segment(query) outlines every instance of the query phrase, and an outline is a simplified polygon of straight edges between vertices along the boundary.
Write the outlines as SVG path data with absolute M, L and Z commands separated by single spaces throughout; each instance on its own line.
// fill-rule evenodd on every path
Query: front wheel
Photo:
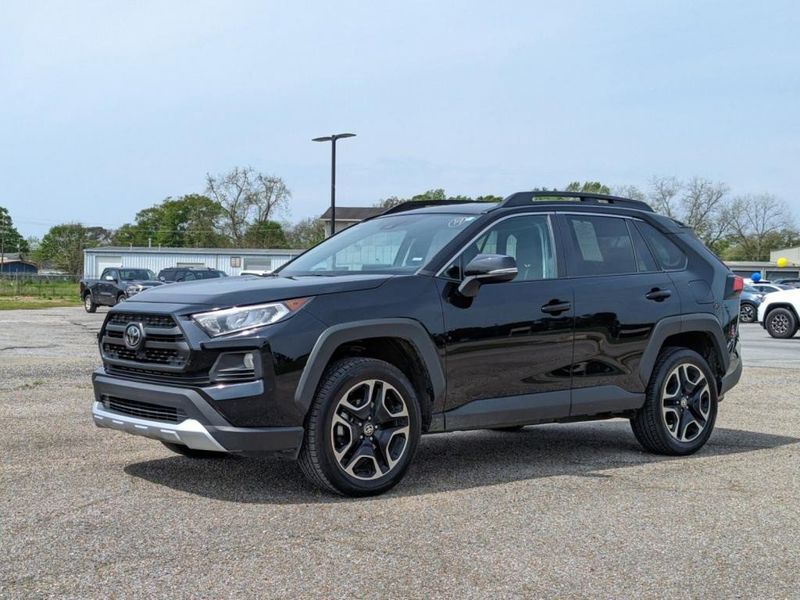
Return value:
M 631 425 L 636 438 L 645 449 L 653 453 L 669 455 L 687 455 L 696 452 L 707 442 L 713 430 L 717 413 L 718 393 L 715 379 L 705 359 L 694 351 L 682 348 L 668 348 L 661 353 L 656 363 L 647 389 L 645 403 L 631 420 Z
M 786 339 L 793 337 L 796 332 L 798 327 L 797 320 L 793 312 L 785 308 L 775 308 L 769 312 L 765 320 L 765 326 L 767 331 L 773 338 Z
M 757 315 L 757 311 L 755 306 L 747 302 L 742 302 L 740 305 L 740 314 L 739 318 L 740 322 L 745 323 L 751 323 L 755 322 Z
M 386 492 L 401 480 L 413 458 L 421 432 L 421 412 L 414 387 L 400 370 L 387 362 L 370 358 L 347 358 L 331 365 L 324 376 L 307 418 L 305 439 L 299 457 L 299 465 L 308 479 L 319 487 L 338 494 L 352 496 L 367 496 Z

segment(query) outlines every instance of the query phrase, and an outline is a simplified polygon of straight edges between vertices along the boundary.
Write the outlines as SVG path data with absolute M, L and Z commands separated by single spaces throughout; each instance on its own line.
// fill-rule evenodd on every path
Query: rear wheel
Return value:
M 716 418 L 718 397 L 715 379 L 705 359 L 694 351 L 682 348 L 668 348 L 661 352 L 646 392 L 646 402 L 631 420 L 632 429 L 638 441 L 647 451 L 669 455 L 687 455 L 696 452 L 707 442 L 713 430 Z
M 769 312 L 766 318 L 765 323 L 767 331 L 773 338 L 786 339 L 794 336 L 798 327 L 797 320 L 793 312 L 785 308 L 775 308 Z
M 87 292 L 84 296 L 84 308 L 87 313 L 95 313 L 97 309 L 97 304 L 94 303 L 93 298 L 91 292 Z
M 390 363 L 370 358 L 348 358 L 333 364 L 326 372 L 311 407 L 307 421 L 305 438 L 299 459 L 300 466 L 307 478 L 319 487 L 338 494 L 353 496 L 365 496 L 386 492 L 401 480 L 413 458 L 421 432 L 421 413 L 415 390 L 404 374 Z
M 746 302 L 742 302 L 740 305 L 740 314 L 739 318 L 740 322 L 745 323 L 751 323 L 755 322 L 757 314 L 756 308 L 753 304 Z
M 170 450 L 181 455 L 192 458 L 221 458 L 227 456 L 227 453 L 193 449 L 185 445 L 166 442 L 161 443 Z

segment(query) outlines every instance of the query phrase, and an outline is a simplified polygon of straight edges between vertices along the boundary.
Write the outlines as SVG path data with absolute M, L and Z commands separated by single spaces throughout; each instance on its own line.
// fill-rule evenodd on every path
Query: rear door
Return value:
M 567 274 L 574 290 L 575 332 L 574 355 L 572 366 L 572 396 L 571 417 L 639 407 L 644 387 L 638 376 L 638 368 L 655 324 L 663 318 L 679 314 L 681 310 L 680 298 L 668 273 L 661 270 L 632 218 L 612 215 L 565 213 L 558 217 L 565 245 Z

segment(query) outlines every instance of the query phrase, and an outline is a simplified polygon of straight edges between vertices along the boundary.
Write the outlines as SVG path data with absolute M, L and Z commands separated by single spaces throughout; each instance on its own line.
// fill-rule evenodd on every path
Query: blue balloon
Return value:
M 756 272 L 755 272 L 751 275 L 751 279 L 753 282 L 757 282 L 761 280 L 761 277 L 760 273 Z

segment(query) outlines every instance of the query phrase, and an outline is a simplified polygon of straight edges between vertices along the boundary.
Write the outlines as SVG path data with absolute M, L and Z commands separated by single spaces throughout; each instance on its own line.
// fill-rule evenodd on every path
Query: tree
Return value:
M 321 219 L 315 218 L 308 218 L 294 225 L 287 233 L 287 243 L 288 247 L 296 249 L 304 249 L 312 247 L 319 243 L 325 239 L 325 224 Z
M 167 198 L 157 205 L 138 211 L 134 224 L 125 224 L 114 233 L 114 243 L 118 245 L 129 245 L 144 246 L 155 245 L 173 247 L 218 247 L 228 245 L 226 237 L 220 232 L 220 223 L 223 211 L 219 204 L 204 195 L 190 194 L 176 198 Z
M 207 174 L 206 179 L 207 186 L 206 191 L 210 198 L 219 204 L 222 209 L 223 224 L 224 230 L 235 246 L 241 247 L 245 242 L 245 234 L 251 226 L 263 224 L 275 219 L 287 208 L 291 193 L 280 177 L 258 173 L 251 167 L 236 167 L 230 172 L 216 176 Z
M 655 211 L 670 217 L 675 218 L 678 211 L 675 198 L 681 190 L 682 184 L 674 177 L 659 177 L 653 176 L 650 181 L 649 201 Z
M 793 226 L 793 218 L 785 203 L 768 194 L 748 195 L 735 198 L 726 212 L 730 223 L 732 241 L 734 245 L 728 254 L 743 260 L 769 260 L 769 251 L 790 245 L 797 241 L 798 235 Z
M 0 206 L 0 253 L 5 254 L 18 252 L 25 255 L 29 250 L 29 245 L 26 239 L 22 237 L 14 225 L 9 212 L 6 208 Z
M 499 202 L 503 197 L 492 195 L 486 195 L 475 198 L 463 195 L 451 196 L 447 195 L 444 189 L 440 188 L 428 190 L 420 194 L 415 195 L 410 198 L 402 198 L 394 196 L 378 201 L 374 206 L 386 208 L 391 208 L 405 202 L 411 201 L 414 202 L 427 202 L 450 201 L 456 200 L 461 201 Z
M 83 250 L 107 243 L 110 238 L 110 231 L 100 227 L 85 227 L 78 223 L 68 223 L 52 227 L 42 239 L 35 257 L 39 262 L 52 262 L 56 267 L 73 275 L 82 275 L 84 261 Z
M 586 181 L 582 184 L 578 181 L 573 181 L 566 186 L 565 191 L 572 192 L 581 192 L 601 194 L 610 194 L 610 188 L 607 186 L 597 181 Z
M 244 241 L 247 247 L 256 248 L 287 248 L 288 246 L 286 235 L 280 223 L 273 221 L 268 221 L 264 222 L 256 222 L 249 226 L 244 235 Z

